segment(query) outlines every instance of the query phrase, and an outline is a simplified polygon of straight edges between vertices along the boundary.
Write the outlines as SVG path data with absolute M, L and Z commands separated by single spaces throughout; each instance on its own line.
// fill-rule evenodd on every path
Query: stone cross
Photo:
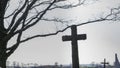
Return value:
M 85 40 L 86 38 L 86 34 L 83 34 L 77 35 L 77 29 L 76 25 L 72 25 L 71 28 L 71 34 L 73 35 L 70 36 L 66 35 L 62 37 L 62 40 L 65 41 L 73 41 L 71 42 L 72 46 L 72 68 L 79 68 L 79 63 L 78 50 L 78 45 L 77 40 Z
M 106 59 L 103 60 L 105 61 L 100 63 L 104 65 L 104 68 L 106 68 L 106 64 L 110 64 L 107 62 L 106 63 Z

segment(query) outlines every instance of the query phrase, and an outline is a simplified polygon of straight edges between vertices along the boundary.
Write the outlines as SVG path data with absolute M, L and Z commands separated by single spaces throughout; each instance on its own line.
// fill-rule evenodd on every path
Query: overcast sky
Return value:
M 87 64 L 93 62 L 98 63 L 102 62 L 106 57 L 106 60 L 112 64 L 113 64 L 115 56 L 114 57 L 115 53 L 117 53 L 120 60 L 120 39 L 120 30 L 119 32 L 120 27 L 120 23 L 119 21 L 115 22 L 110 22 L 106 21 L 106 22 L 95 23 L 93 24 L 89 24 L 82 26 L 78 26 L 78 34 L 86 33 L 87 35 L 87 40 L 81 41 L 78 42 L 79 48 L 79 56 L 80 64 Z M 56 62 L 58 62 L 60 64 L 70 64 L 71 62 L 71 43 L 69 42 L 63 42 L 61 37 L 64 35 L 70 35 L 70 29 L 67 29 L 66 31 L 57 35 L 48 37 L 38 38 L 32 40 L 20 45 L 20 46 L 12 56 L 10 56 L 8 60 L 11 62 L 16 61 L 22 63 L 37 63 L 41 65 L 53 64 Z M 104 15 L 108 13 L 110 8 L 114 7 L 120 4 L 119 0 L 100 0 L 95 3 L 90 4 L 75 8 L 69 11 L 66 10 L 65 12 L 59 12 L 56 10 L 57 13 L 55 13 L 56 16 L 67 17 L 69 17 L 68 20 L 72 18 L 75 20 L 73 23 L 80 23 L 90 19 L 92 19 L 101 15 Z M 29 33 L 34 31 L 38 31 L 40 29 L 34 28 L 29 31 Z M 46 27 L 42 27 L 42 30 L 46 29 L 44 28 Z M 47 27 L 50 27 L 50 25 L 47 25 Z M 38 26 L 40 26 L 39 24 Z M 27 36 L 27 33 L 26 34 Z

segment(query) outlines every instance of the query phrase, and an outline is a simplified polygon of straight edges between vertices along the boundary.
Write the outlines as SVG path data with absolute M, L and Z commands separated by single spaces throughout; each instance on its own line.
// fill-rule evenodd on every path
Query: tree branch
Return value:
M 15 13 L 10 14 L 8 17 L 12 15 L 14 15 L 12 19 L 11 23 L 8 28 L 9 33 L 10 32 L 7 36 L 6 39 L 8 36 L 8 40 L 9 39 L 14 36 L 17 35 L 17 39 L 15 44 L 12 46 L 8 48 L 7 47 L 7 51 L 10 51 L 8 52 L 7 53 L 8 58 L 18 47 L 20 44 L 35 38 L 40 37 L 45 37 L 55 35 L 61 32 L 63 32 L 72 26 L 73 25 L 66 25 L 66 27 L 60 30 L 57 30 L 56 32 L 44 34 L 35 35 L 22 40 L 21 41 L 22 34 L 24 31 L 37 24 L 40 20 L 49 21 L 60 22 L 64 24 L 64 22 L 68 22 L 63 20 L 57 19 L 48 19 L 43 17 L 47 12 L 48 11 L 58 8 L 63 9 L 67 9 L 79 6 L 83 4 L 85 4 L 83 3 L 87 0 L 83 0 L 82 2 L 79 0 L 78 0 L 79 2 L 79 3 L 72 5 L 73 4 L 63 5 L 62 6 L 55 4 L 59 2 L 58 0 L 54 0 L 50 3 L 47 2 L 39 3 L 35 5 L 35 2 L 36 4 L 37 0 L 26 0 L 22 7 L 19 9 L 17 9 L 14 11 Z M 119 16 L 120 12 L 120 6 L 119 8 L 115 8 L 111 9 L 111 10 L 110 14 L 109 14 L 104 17 L 97 19 L 85 22 L 79 24 L 75 24 L 76 26 L 80 26 L 92 23 L 100 22 L 105 21 L 115 21 L 120 18 Z M 28 14 L 30 10 L 41 5 L 42 4 L 48 4 L 47 8 L 46 8 L 43 10 L 35 14 L 34 15 L 34 16 L 27 18 Z M 23 10 L 24 10 L 24 11 L 20 17 L 19 16 L 18 20 L 16 20 L 19 15 Z M 21 24 L 22 24 L 22 27 L 18 28 Z M 117 12 L 113 12 L 116 10 L 117 10 Z
M 5 49 L 10 52 L 7 53 L 8 58 L 12 53 L 14 53 L 15 50 L 19 47 L 20 43 L 20 42 L 22 35 L 23 32 L 21 32 L 23 31 L 19 32 L 17 39 L 16 45 L 15 43 L 12 47 Z M 21 29 L 24 28 L 25 24 L 25 18 L 24 21 L 23 21 Z
M 12 19 L 11 23 L 8 28 L 7 30 L 8 32 L 13 28 L 11 27 L 15 28 L 13 26 L 15 23 L 15 21 L 19 13 L 21 13 L 21 12 L 25 7 L 27 4 L 28 0 L 26 0 L 22 7 L 18 10 L 19 9 L 16 9 L 17 11 L 14 15 Z M 12 32 L 13 32 L 13 31 L 12 30 Z
M 61 30 L 59 30 L 54 33 L 45 34 L 41 35 L 36 35 L 25 39 L 20 41 L 20 43 L 22 43 L 35 38 L 40 37 L 45 37 L 55 35 L 61 32 L 63 32 L 72 26 L 71 24 L 70 26 L 68 26 L 65 28 Z M 76 26 L 80 26 L 92 23 L 105 21 L 110 21 L 112 19 L 97 19 L 99 20 L 95 20 L 86 22 L 80 24 L 76 24 Z
M 76 24 L 76 26 L 82 26 L 82 25 L 90 24 L 90 23 L 102 22 L 102 21 L 116 21 L 116 20 L 114 20 L 116 17 L 119 17 L 117 15 L 120 14 L 120 7 L 117 8 L 114 8 L 110 10 L 110 14 L 106 15 L 106 16 L 99 19 L 93 20 L 92 21 L 88 21 L 83 23 L 80 23 L 80 24 Z M 54 33 L 44 34 L 44 35 L 35 35 L 35 36 L 31 36 L 31 37 L 25 39 L 20 41 L 20 43 L 22 43 L 32 39 L 37 38 L 37 37 L 46 37 L 47 36 L 55 35 L 61 32 L 63 32 L 72 26 L 72 25 L 69 26 L 67 25 L 67 27 L 61 30 L 59 30 Z M 54 21 L 58 22 L 59 20 L 54 20 L 54 19 L 50 20 L 49 19 L 43 19 L 43 20 Z M 117 12 L 114 12 L 114 11 L 117 11 Z M 111 16 L 113 16 L 112 19 Z M 113 16 L 114 14 L 115 16 Z M 120 19 L 117 19 L 120 20 Z M 120 17 L 119 18 L 120 18 Z M 41 20 L 42 20 L 42 19 Z
M 39 21 L 42 19 L 42 18 L 46 13 L 49 9 L 56 1 L 57 0 L 54 0 L 44 11 L 38 18 L 36 17 L 31 20 L 30 19 L 30 23 L 33 19 L 37 18 L 37 20 L 36 20 L 32 23 L 26 26 L 22 29 L 15 32 L 14 34 L 16 34 L 20 32 L 20 31 L 24 31 L 33 26 Z

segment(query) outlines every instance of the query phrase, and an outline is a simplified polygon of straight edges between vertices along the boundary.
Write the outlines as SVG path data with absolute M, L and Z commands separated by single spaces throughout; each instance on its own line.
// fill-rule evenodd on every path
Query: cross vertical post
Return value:
M 72 31 L 72 36 L 73 36 L 71 44 L 72 44 L 72 58 L 73 64 L 73 68 L 79 68 L 79 55 L 78 57 L 79 53 L 78 55 L 78 49 L 77 36 L 77 30 L 76 26 L 73 26 L 71 27 Z
M 71 42 L 72 46 L 72 68 L 79 68 L 79 62 L 78 49 L 78 45 L 77 40 L 85 40 L 86 38 L 86 34 L 83 34 L 77 35 L 77 29 L 76 25 L 72 25 L 71 28 L 71 34 L 73 35 L 70 36 L 66 35 L 62 37 L 62 40 L 65 41 L 73 41 Z

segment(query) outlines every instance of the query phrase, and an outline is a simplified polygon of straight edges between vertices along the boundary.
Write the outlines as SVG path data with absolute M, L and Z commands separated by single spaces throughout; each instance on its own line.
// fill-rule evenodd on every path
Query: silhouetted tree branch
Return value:
M 8 35 L 4 38 L 7 40 L 9 40 L 14 36 L 18 35 L 17 40 L 17 42 L 12 46 L 6 49 L 7 51 L 8 57 L 16 50 L 20 43 L 24 42 L 23 41 L 25 42 L 25 40 L 27 41 L 29 38 L 29 40 L 37 37 L 39 36 L 37 35 L 26 39 L 21 41 L 21 37 L 23 32 L 28 29 L 35 25 L 36 24 L 41 20 L 49 21 L 51 20 L 45 19 L 42 17 L 47 13 L 45 12 L 53 10 L 57 8 L 63 9 L 67 9 L 82 5 L 83 4 L 85 0 L 82 2 L 79 1 L 79 3 L 74 5 L 70 4 L 66 5 L 59 6 L 61 5 L 57 5 L 58 2 L 61 2 L 65 0 L 57 0 L 45 1 L 35 4 L 37 1 L 38 0 L 28 1 L 30 0 L 25 0 L 22 6 L 14 10 L 13 13 L 12 13 L 9 15 L 3 18 L 7 19 L 6 18 L 12 17 L 12 19 L 10 24 L 7 29 Z M 42 5 L 48 5 L 44 10 L 40 11 L 39 12 L 37 8 L 36 10 L 36 8 Z M 41 35 L 38 37 L 43 36 L 45 37 L 46 36 L 55 35 L 61 31 L 57 31 L 56 33 L 52 33 L 43 35 Z M 35 12 L 33 16 L 32 17 L 28 17 L 28 15 L 32 9 L 33 11 L 35 8 Z M 22 28 L 18 28 L 20 25 L 21 27 L 21 23 L 22 25 L 24 22 L 24 26 Z M 60 21 L 60 19 L 58 22 L 66 22 L 64 21 Z M 56 19 L 52 20 L 50 21 L 56 21 L 54 20 Z M 19 19 L 18 17 L 19 15 Z M 55 20 L 57 21 L 57 19 Z
M 45 16 L 48 12 L 52 12 L 53 10 L 60 9 L 70 9 L 79 6 L 84 5 L 84 3 L 88 0 L 76 0 L 77 3 L 71 3 L 66 1 L 68 0 L 18 0 L 14 2 L 19 2 L 15 4 L 15 7 L 17 8 L 11 8 L 13 10 L 8 13 L 7 14 L 7 10 L 8 12 L 12 4 L 12 0 L 1 0 L 0 3 L 0 67 L 5 68 L 6 61 L 9 56 L 14 53 L 17 48 L 18 48 L 20 44 L 35 38 L 40 37 L 44 37 L 59 34 L 57 33 L 63 32 L 67 29 L 71 27 L 72 26 L 67 23 L 72 22 L 71 20 L 66 20 L 59 18 L 48 18 Z M 52 22 L 61 23 L 65 25 L 65 27 L 61 29 L 57 29 L 57 25 L 56 28 L 56 32 L 54 32 L 43 34 L 37 34 L 24 39 L 22 38 L 24 35 L 23 33 L 29 29 L 34 26 L 41 21 L 50 22 Z M 106 21 L 115 21 L 120 20 L 120 7 L 116 8 L 111 9 L 109 14 L 104 16 L 97 19 L 90 20 L 85 22 L 80 22 L 80 24 L 76 24 L 74 25 L 81 26 L 87 24 L 99 22 Z M 16 42 L 10 47 L 8 47 L 8 42 L 14 37 L 16 37 Z M 8 24 L 6 27 L 6 20 L 8 20 Z

